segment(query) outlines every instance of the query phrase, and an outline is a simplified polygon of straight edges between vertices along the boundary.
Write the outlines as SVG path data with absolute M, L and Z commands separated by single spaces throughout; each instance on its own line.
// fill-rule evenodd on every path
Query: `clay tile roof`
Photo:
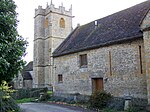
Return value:
M 149 0 L 142 3 L 129 8 L 113 14 L 98 20 L 96 20 L 98 25 L 99 26 L 95 27 L 95 21 L 89 23 L 82 26 L 76 28 L 63 42 L 54 52 L 53 55 L 55 57 L 64 55 L 81 51 L 91 49 L 98 48 L 102 46 L 108 45 L 128 40 L 134 39 L 141 38 L 143 34 L 141 30 L 140 29 L 140 25 L 143 19 L 146 15 L 148 12 L 150 8 L 150 2 Z

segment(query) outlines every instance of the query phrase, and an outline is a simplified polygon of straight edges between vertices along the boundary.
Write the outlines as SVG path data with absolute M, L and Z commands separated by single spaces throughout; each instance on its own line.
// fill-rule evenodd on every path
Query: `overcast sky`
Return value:
M 99 19 L 106 16 L 114 13 L 132 6 L 139 3 L 146 1 L 147 0 L 52 0 L 53 4 L 58 8 L 62 3 L 66 10 L 70 10 L 69 9 L 72 3 L 73 12 L 73 16 L 75 16 L 73 19 L 73 28 L 75 28 L 79 22 L 80 26 L 81 25 L 85 24 L 94 20 Z M 34 14 L 35 8 L 36 8 L 40 5 L 44 8 L 45 8 L 47 3 L 50 4 L 51 0 L 14 0 L 17 6 L 18 6 L 17 10 L 18 14 L 18 21 L 19 19 L 18 30 L 19 34 L 26 38 L 29 43 L 29 45 L 27 49 L 27 55 L 25 56 L 25 60 L 28 62 L 33 60 L 33 47 L 34 29 Z

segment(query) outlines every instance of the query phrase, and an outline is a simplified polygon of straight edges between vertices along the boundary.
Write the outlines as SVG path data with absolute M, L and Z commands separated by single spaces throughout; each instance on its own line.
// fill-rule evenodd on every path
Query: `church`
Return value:
M 72 95 L 78 94 L 85 95 L 90 95 L 94 92 L 99 90 L 103 90 L 110 93 L 116 97 L 123 97 L 129 96 L 136 99 L 140 99 L 140 101 L 148 101 L 148 104 L 150 104 L 150 2 L 149 0 L 124 10 L 118 12 L 103 18 L 96 20 L 84 25 L 76 27 L 73 31 L 72 28 L 72 7 L 67 12 L 63 6 L 55 8 L 53 4 L 48 5 L 46 9 L 39 7 L 35 12 L 35 24 L 34 47 L 34 56 L 33 69 L 35 78 L 34 87 L 53 86 L 55 95 L 65 97 Z

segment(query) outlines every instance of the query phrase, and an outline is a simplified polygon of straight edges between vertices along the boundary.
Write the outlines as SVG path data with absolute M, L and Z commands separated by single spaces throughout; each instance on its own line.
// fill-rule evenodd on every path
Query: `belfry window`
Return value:
M 60 22 L 59 24 L 61 28 L 65 28 L 65 21 L 63 17 L 62 19 L 61 17 Z
M 45 21 L 45 28 L 48 28 L 48 18 L 46 18 Z

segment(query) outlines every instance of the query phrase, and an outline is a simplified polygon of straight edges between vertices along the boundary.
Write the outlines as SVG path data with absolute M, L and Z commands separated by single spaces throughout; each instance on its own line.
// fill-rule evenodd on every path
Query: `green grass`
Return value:
M 106 108 L 105 110 L 104 108 L 102 112 L 120 112 L 112 109 L 110 109 Z
M 47 94 L 50 95 L 53 93 L 53 92 L 49 90 L 48 92 L 47 90 Z
M 17 103 L 26 103 L 34 101 L 33 100 L 33 98 L 22 98 L 24 99 L 16 100 Z

